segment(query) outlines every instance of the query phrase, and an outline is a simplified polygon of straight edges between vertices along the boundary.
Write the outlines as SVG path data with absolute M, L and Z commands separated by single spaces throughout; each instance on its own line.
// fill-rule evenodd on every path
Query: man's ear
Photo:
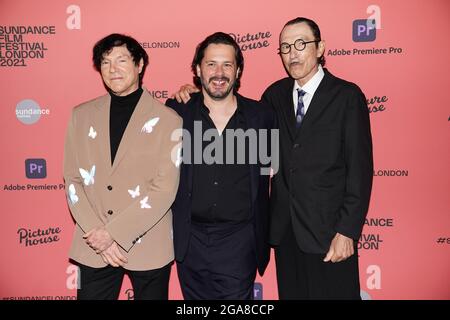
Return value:
M 138 68 L 139 66 L 139 74 L 142 72 L 144 64 L 143 59 L 144 58 L 141 58 L 139 64 Z
M 318 51 L 317 56 L 318 58 L 324 55 L 325 51 L 325 42 L 326 41 L 322 40 L 318 43 Z

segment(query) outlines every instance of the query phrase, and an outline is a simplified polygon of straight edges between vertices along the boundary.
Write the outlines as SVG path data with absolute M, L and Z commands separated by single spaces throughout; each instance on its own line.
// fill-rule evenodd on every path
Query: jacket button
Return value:
M 111 185 L 108 185 L 107 188 L 110 192 L 113 188 Z
M 300 146 L 300 144 L 296 143 L 293 145 L 293 148 L 299 148 Z
M 296 168 L 292 168 L 288 171 L 290 171 L 290 173 L 294 173 L 296 170 Z
M 113 211 L 112 210 L 108 210 L 107 214 L 108 213 L 110 215 L 114 214 L 113 213 Z
M 190 198 L 192 194 L 189 192 L 188 195 L 189 199 Z

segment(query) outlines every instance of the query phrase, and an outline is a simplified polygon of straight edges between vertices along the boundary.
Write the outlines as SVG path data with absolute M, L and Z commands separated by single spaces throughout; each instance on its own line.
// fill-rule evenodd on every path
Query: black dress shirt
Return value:
M 215 131 L 214 138 L 210 141 L 203 141 L 202 149 L 203 155 L 201 164 L 194 164 L 193 177 L 192 210 L 192 220 L 196 222 L 207 223 L 225 222 L 230 223 L 241 223 L 250 220 L 251 214 L 250 171 L 248 163 L 248 155 L 249 149 L 247 139 L 245 145 L 245 155 L 243 163 L 237 163 L 238 157 L 237 151 L 238 147 L 232 130 L 239 129 L 246 130 L 246 125 L 244 116 L 239 106 L 227 124 L 221 135 L 219 136 L 217 129 L 209 115 L 209 109 L 202 103 L 197 106 L 195 121 L 200 121 L 202 125 L 202 137 L 206 130 L 210 129 Z M 227 160 L 227 152 L 226 147 L 228 139 L 234 139 L 234 156 Z M 209 152 L 210 148 L 204 151 L 212 142 L 216 145 L 221 145 L 223 152 Z M 205 154 L 211 154 L 215 161 L 211 164 L 205 163 Z M 216 138 L 218 143 L 214 143 Z

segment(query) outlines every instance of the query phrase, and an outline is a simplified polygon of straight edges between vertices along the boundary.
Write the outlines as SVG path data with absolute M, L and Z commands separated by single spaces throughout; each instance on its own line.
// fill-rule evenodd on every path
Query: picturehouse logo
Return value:
M 17 232 L 19 239 L 19 243 L 27 247 L 48 244 L 56 242 L 60 240 L 61 227 L 49 227 L 45 229 L 38 228 L 36 229 L 31 229 L 22 227 L 17 230 Z
M 269 40 L 272 36 L 271 31 L 263 31 L 265 32 L 247 33 L 228 33 L 237 43 L 242 51 L 258 49 L 267 47 L 271 46 Z
M 134 300 L 134 290 L 130 288 L 129 288 L 125 290 L 126 299 L 129 300 Z
M 370 114 L 379 113 L 383 112 L 387 110 L 387 103 L 389 99 L 386 95 L 374 96 L 366 99 L 367 104 L 368 108 Z

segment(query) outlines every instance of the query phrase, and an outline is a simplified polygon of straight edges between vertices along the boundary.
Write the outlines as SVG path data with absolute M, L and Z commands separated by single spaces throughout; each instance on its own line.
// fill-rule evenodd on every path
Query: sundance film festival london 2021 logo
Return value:
M 0 26 L 0 67 L 23 67 L 28 65 L 31 60 L 43 60 L 48 49 L 44 39 L 44 37 L 53 36 L 56 34 L 56 27 L 49 25 L 40 26 L 38 25 L 31 26 L 19 25 L 12 25 L 8 26 Z
M 359 241 L 357 246 L 359 250 L 363 249 L 364 250 L 380 250 L 380 246 L 384 241 L 381 234 L 378 232 L 373 232 L 373 228 L 392 228 L 394 225 L 394 218 L 366 218 L 364 225 L 364 230 L 360 237 Z

